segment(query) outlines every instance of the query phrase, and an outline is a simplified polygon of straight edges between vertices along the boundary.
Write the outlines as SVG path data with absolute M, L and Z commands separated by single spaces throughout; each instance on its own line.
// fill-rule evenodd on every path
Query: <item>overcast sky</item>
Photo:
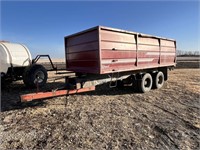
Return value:
M 152 2 L 142 1 L 143 2 L 135 1 L 120 2 L 114 1 L 107 2 L 103 1 L 97 2 L 93 1 L 81 2 L 59 1 L 50 1 L 46 2 L 44 1 L 30 2 L 26 1 L 16 2 L 12 1 L 8 2 L 5 1 L 1 2 L 1 27 L 0 40 L 5 40 L 25 44 L 30 50 L 34 58 L 38 54 L 49 54 L 54 58 L 64 58 L 64 36 L 75 33 L 88 28 L 99 25 L 111 27 L 154 35 L 163 37 L 176 39 L 177 43 L 178 49 L 185 51 L 195 51 L 200 50 L 197 43 L 200 43 L 199 29 L 200 23 L 200 12 L 200 1 L 190 1 L 150 1 Z

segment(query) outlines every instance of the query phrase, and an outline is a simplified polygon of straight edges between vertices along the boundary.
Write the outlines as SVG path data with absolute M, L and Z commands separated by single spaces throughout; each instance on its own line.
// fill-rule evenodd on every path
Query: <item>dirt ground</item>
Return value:
M 98 87 L 96 91 L 75 95 L 54 98 L 26 103 L 20 103 L 19 94 L 34 92 L 35 90 L 26 89 L 20 81 L 13 84 L 2 90 L 1 101 L 1 113 L 0 137 L 1 149 L 92 149 L 181 149 L 200 149 L 200 99 L 199 95 L 200 91 L 200 69 L 177 69 L 169 72 L 169 79 L 165 84 L 163 88 L 159 90 L 153 90 L 148 93 L 142 94 L 133 91 L 131 87 L 126 87 L 122 89 L 113 88 L 109 89 L 106 84 Z M 44 88 L 49 89 L 55 88 L 62 85 L 64 81 L 60 80 L 53 84 L 53 73 L 50 73 L 49 84 Z

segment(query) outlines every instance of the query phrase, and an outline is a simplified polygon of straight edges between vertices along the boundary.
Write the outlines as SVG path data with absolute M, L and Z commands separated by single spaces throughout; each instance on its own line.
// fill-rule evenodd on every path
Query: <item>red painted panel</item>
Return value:
M 136 51 L 120 51 L 116 50 L 118 51 L 107 50 L 103 50 L 102 49 L 101 54 L 102 59 L 119 59 L 132 58 L 136 58 Z
M 135 35 L 125 33 L 121 32 L 115 32 L 107 30 L 101 29 L 101 40 L 108 41 L 112 41 L 126 43 L 136 43 L 135 40 Z
M 141 61 L 138 62 L 138 66 L 144 65 L 148 65 L 155 64 L 153 65 L 158 64 L 159 59 L 157 58 L 152 58 L 154 59 L 149 59 L 148 61 L 148 58 L 145 62 L 145 60 Z M 139 58 L 139 60 L 140 60 L 140 59 Z
M 112 49 L 119 50 L 136 50 L 136 44 L 125 43 L 119 42 L 109 42 L 101 41 L 101 49 L 105 49 L 112 50 Z
M 76 60 L 78 61 L 68 61 L 68 65 L 70 69 L 70 65 L 72 67 L 89 67 L 87 68 L 92 67 L 97 67 L 98 65 L 98 61 L 93 61 L 95 60 L 91 61 L 82 61 Z
M 89 31 L 84 32 L 74 35 L 66 37 L 65 38 L 65 46 L 66 54 L 67 70 L 74 71 L 79 71 L 77 72 L 84 71 L 86 74 L 87 72 L 94 73 L 98 73 L 100 68 L 99 63 L 99 45 L 98 38 L 99 40 L 98 28 L 94 28 L 91 30 L 87 30 Z
M 143 45 L 139 44 L 138 46 L 138 50 L 141 51 L 159 51 L 159 46 L 151 45 Z
M 175 52 L 176 51 L 175 47 L 161 47 L 161 51 L 170 52 Z
M 159 40 L 155 38 L 147 37 L 139 37 L 139 44 L 144 44 L 151 45 L 155 45 L 159 46 Z
M 109 72 L 121 70 L 120 71 L 122 70 L 133 69 L 135 68 L 135 63 L 114 63 L 112 64 L 106 64 L 102 65 L 102 71 L 105 72 Z
M 146 52 L 142 51 L 138 51 L 138 58 L 158 58 L 159 56 L 159 52 L 154 52 L 148 51 Z
M 161 57 L 161 64 L 165 63 L 166 62 L 170 63 L 171 61 L 171 63 L 174 62 L 175 58 L 176 57 L 170 56 L 164 56 L 166 57 Z
M 75 66 L 72 68 L 67 68 L 68 71 L 70 71 L 82 73 L 89 73 L 96 74 L 100 74 L 100 72 L 99 68 L 92 67 L 88 68 L 90 67 L 75 67 Z
M 92 42 L 88 43 L 82 43 L 81 45 L 79 44 L 80 45 L 68 46 L 67 49 L 67 53 L 81 52 L 84 51 L 98 50 L 99 46 L 99 43 L 97 42 Z
M 167 58 L 172 57 L 173 58 L 177 55 L 174 53 L 164 53 L 162 51 L 160 57 L 163 58 Z
M 67 46 L 71 46 L 80 44 L 85 43 L 91 42 L 98 41 L 98 30 L 92 30 L 94 31 L 89 31 L 83 34 L 78 35 L 70 37 L 67 39 Z
M 139 34 L 139 33 L 127 31 L 116 29 L 104 27 L 97 27 L 82 32 L 77 34 L 72 35 L 65 38 L 65 45 L 67 64 L 67 70 L 78 72 L 91 73 L 102 74 L 107 73 L 116 72 L 116 70 L 120 71 L 134 70 L 165 66 L 169 65 L 171 66 L 175 65 L 174 59 L 175 59 L 176 44 L 174 40 L 166 39 L 154 36 Z M 136 37 L 138 37 L 138 43 L 136 43 Z
M 98 60 L 98 55 L 99 57 L 97 49 L 96 51 L 84 51 L 80 53 L 81 52 L 77 53 L 71 53 L 67 54 L 68 60 L 68 61 L 73 60 L 87 60 L 85 61 L 90 60 L 96 60 L 94 61 Z
M 68 66 L 67 70 L 72 71 L 78 72 L 89 73 L 99 73 L 100 68 L 99 67 L 99 62 L 94 60 L 92 61 L 78 61 L 80 60 L 74 61 L 75 60 L 71 61 L 68 61 Z
M 162 39 L 161 40 L 161 46 L 164 46 L 173 47 L 174 49 L 175 45 L 175 41 L 168 40 Z

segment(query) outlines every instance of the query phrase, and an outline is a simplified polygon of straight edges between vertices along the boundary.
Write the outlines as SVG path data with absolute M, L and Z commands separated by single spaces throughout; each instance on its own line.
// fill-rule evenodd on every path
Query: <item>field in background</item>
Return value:
M 177 57 L 177 64 L 176 68 L 200 68 L 200 57 Z

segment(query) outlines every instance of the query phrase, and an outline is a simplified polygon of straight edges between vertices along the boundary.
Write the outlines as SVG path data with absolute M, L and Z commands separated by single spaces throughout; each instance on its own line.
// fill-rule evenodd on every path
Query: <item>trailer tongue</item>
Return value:
M 54 90 L 50 92 L 41 92 L 28 94 L 22 95 L 20 97 L 22 102 L 26 102 L 34 100 L 48 98 L 60 96 L 67 95 L 75 94 L 84 92 L 93 91 L 95 90 L 95 87 L 93 86 L 88 88 L 84 88 L 73 90 L 60 90 L 56 91 L 56 89 L 54 92 Z

